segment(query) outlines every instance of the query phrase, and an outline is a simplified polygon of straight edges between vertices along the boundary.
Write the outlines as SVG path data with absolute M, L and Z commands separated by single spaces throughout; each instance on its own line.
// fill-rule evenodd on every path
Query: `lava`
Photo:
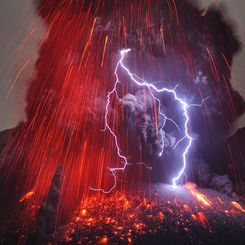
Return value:
M 238 203 L 234 201 L 230 202 L 232 203 L 232 205 L 242 212 L 244 213 L 245 211 L 245 209 Z
M 210 207 L 212 203 L 204 194 L 202 194 L 196 190 L 196 185 L 192 183 L 187 183 L 183 186 L 185 186 L 185 188 L 187 188 L 196 199 L 203 204 L 208 207 Z
M 200 235 L 206 241 L 218 231 L 221 223 L 226 222 L 222 225 L 232 226 L 238 221 L 244 224 L 245 217 L 242 210 L 238 213 L 232 213 L 233 205 L 229 198 L 225 197 L 221 197 L 222 203 L 219 202 L 216 197 L 217 193 L 202 190 L 213 205 L 211 209 L 195 197 L 193 198 L 188 197 L 186 190 L 190 190 L 185 187 L 181 187 L 174 189 L 170 187 L 162 185 L 158 186 L 154 186 L 152 195 L 139 191 L 124 194 L 117 192 L 100 196 L 92 196 L 81 203 L 81 211 L 71 221 L 65 228 L 65 233 L 60 234 L 59 241 L 68 242 L 91 243 L 99 243 L 104 240 L 109 243 L 139 243 L 144 240 L 149 242 L 152 239 L 156 239 L 161 234 L 164 241 L 165 237 L 169 238 L 168 234 L 172 232 L 182 235 L 183 242 L 191 237 L 198 240 Z

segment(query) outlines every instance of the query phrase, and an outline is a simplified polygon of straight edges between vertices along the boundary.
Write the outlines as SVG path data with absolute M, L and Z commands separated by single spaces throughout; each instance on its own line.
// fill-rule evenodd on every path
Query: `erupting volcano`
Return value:
M 241 46 L 222 9 L 217 6 L 206 10 L 199 8 L 193 1 L 177 0 L 126 0 L 42 0 L 33 2 L 37 15 L 41 18 L 46 29 L 38 50 L 38 58 L 26 93 L 26 120 L 13 129 L 0 133 L 0 172 L 1 210 L 0 217 L 4 221 L 0 228 L 1 242 L 39 244 L 52 243 L 109 244 L 207 244 L 227 243 L 242 244 L 245 240 L 245 206 L 244 197 L 245 167 L 243 146 L 244 140 L 244 127 L 231 137 L 236 121 L 244 112 L 244 101 L 240 94 L 232 88 L 231 81 L 234 77 L 231 69 L 233 57 Z M 20 69 L 7 94 L 9 96 L 24 70 L 30 65 L 28 60 Z M 38 27 L 30 31 L 18 48 L 23 48 Z

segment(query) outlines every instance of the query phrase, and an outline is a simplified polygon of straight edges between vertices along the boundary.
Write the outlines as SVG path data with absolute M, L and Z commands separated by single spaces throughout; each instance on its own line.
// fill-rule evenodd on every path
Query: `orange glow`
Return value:
M 198 212 L 197 214 L 198 222 L 205 227 L 209 226 L 207 225 L 209 224 L 207 219 L 203 212 Z
M 245 209 L 238 203 L 234 201 L 232 201 L 231 204 L 239 210 L 244 213 L 245 211 Z
M 103 237 L 99 242 L 99 244 L 107 244 L 108 242 L 108 238 L 107 237 Z
M 164 219 L 164 214 L 161 212 L 159 212 L 158 215 L 159 218 L 162 222 Z
M 189 212 L 191 211 L 191 208 L 186 204 L 184 204 L 183 207 L 184 211 Z
M 201 194 L 197 192 L 192 191 L 192 193 L 196 198 L 197 200 L 201 202 L 205 205 L 207 206 L 211 206 L 211 201 L 208 199 L 207 198 L 204 194 Z
M 198 220 L 197 219 L 197 216 L 193 214 L 191 216 L 194 221 Z
M 196 190 L 196 185 L 192 183 L 186 183 L 185 186 L 185 188 L 189 190 L 191 193 L 196 199 L 198 201 L 205 205 L 205 206 L 210 207 L 212 203 L 204 194 L 202 194 Z
M 31 191 L 29 192 L 28 192 L 24 195 L 23 196 L 19 201 L 19 203 L 25 202 L 24 201 L 29 199 L 34 193 L 35 192 Z
M 104 44 L 103 52 L 102 57 L 101 67 L 105 66 L 104 65 L 104 59 L 107 45 L 108 41 L 108 36 L 106 36 Z
M 208 227 L 209 224 L 207 219 L 204 213 L 202 212 L 198 212 L 196 215 L 194 214 L 191 215 L 192 220 L 196 221 L 197 222 L 201 225 L 205 227 L 205 228 Z

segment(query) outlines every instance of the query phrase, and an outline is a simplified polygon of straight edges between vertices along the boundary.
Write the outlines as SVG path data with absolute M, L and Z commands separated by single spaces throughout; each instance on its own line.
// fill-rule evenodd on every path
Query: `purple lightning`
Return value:
M 116 168 L 108 168 L 112 175 L 114 179 L 114 183 L 112 187 L 107 191 L 103 189 L 98 188 L 98 189 L 90 187 L 91 190 L 97 191 L 101 191 L 104 193 L 110 193 L 116 186 L 117 182 L 117 178 L 116 173 L 120 171 L 124 171 L 126 167 L 131 164 L 127 161 L 127 157 L 121 153 L 121 149 L 120 149 L 117 136 L 108 123 L 108 118 L 109 108 L 111 100 L 111 97 L 114 93 L 118 99 L 117 86 L 120 82 L 117 71 L 120 66 L 128 75 L 135 84 L 139 86 L 145 87 L 149 90 L 151 95 L 158 103 L 158 113 L 164 117 L 163 124 L 160 129 L 161 138 L 163 142 L 163 129 L 167 120 L 174 124 L 181 133 L 179 126 L 175 123 L 173 119 L 167 117 L 161 110 L 161 103 L 160 99 L 155 96 L 154 92 L 158 93 L 165 92 L 169 93 L 173 95 L 175 100 L 179 102 L 183 110 L 183 114 L 185 119 L 184 128 L 184 136 L 174 145 L 174 150 L 182 140 L 187 139 L 188 143 L 182 155 L 183 162 L 181 170 L 178 173 L 172 180 L 173 185 L 177 187 L 177 182 L 184 173 L 187 164 L 186 157 L 189 150 L 191 146 L 193 140 L 189 133 L 188 128 L 189 119 L 188 112 L 188 108 L 195 106 L 202 106 L 204 102 L 207 98 L 203 99 L 201 104 L 192 104 L 188 105 L 185 101 L 178 97 L 175 90 L 177 86 L 173 89 L 163 88 L 158 88 L 151 83 L 149 83 L 136 75 L 130 72 L 123 62 L 125 56 L 131 49 L 125 49 L 120 51 L 121 56 L 115 68 L 114 73 L 116 80 L 113 87 L 111 91 L 108 92 L 104 118 L 105 122 L 105 127 L 103 131 L 108 130 L 113 137 L 115 142 L 116 147 L 118 156 L 122 159 L 123 166 Z M 162 142 L 161 146 L 161 150 L 158 155 L 161 156 L 165 145 Z M 152 169 L 149 167 L 144 163 L 139 163 L 144 165 L 148 169 Z

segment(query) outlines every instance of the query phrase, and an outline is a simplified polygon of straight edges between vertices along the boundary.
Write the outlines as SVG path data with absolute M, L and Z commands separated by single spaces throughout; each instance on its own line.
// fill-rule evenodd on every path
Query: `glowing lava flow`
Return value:
M 162 131 L 166 121 L 168 120 L 173 123 L 180 132 L 181 131 L 177 124 L 172 119 L 167 117 L 161 110 L 161 104 L 160 99 L 155 96 L 153 92 L 160 93 L 167 92 L 173 95 L 175 100 L 178 101 L 182 108 L 184 113 L 183 114 L 185 118 L 184 129 L 184 137 L 179 140 L 175 146 L 179 144 L 183 139 L 188 139 L 188 143 L 182 155 L 183 160 L 183 164 L 181 169 L 176 176 L 172 180 L 173 185 L 177 187 L 177 182 L 184 173 L 186 166 L 186 156 L 191 146 L 192 141 L 192 137 L 190 135 L 188 131 L 188 125 L 189 119 L 188 112 L 188 108 L 194 106 L 202 106 L 203 102 L 208 98 L 203 99 L 201 104 L 188 104 L 178 96 L 175 90 L 177 86 L 173 89 L 163 88 L 158 88 L 151 83 L 149 83 L 131 72 L 125 65 L 123 62 L 125 56 L 131 49 L 125 49 L 120 51 L 121 56 L 116 66 L 114 73 L 116 80 L 114 84 L 113 88 L 107 95 L 107 100 L 104 119 L 105 121 L 105 125 L 104 132 L 107 128 L 111 134 L 114 138 L 118 156 L 122 159 L 123 165 L 122 167 L 114 168 L 108 167 L 109 170 L 113 176 L 114 180 L 113 186 L 107 191 L 100 188 L 98 189 L 90 187 L 91 190 L 97 191 L 101 191 L 105 193 L 110 193 L 116 186 L 117 180 L 116 173 L 119 171 L 124 171 L 127 165 L 129 165 L 126 156 L 122 154 L 119 145 L 117 136 L 113 130 L 108 123 L 108 118 L 109 108 L 111 100 L 111 97 L 114 93 L 118 99 L 117 86 L 120 82 L 119 77 L 117 72 L 120 66 L 127 74 L 130 78 L 136 85 L 140 86 L 145 87 L 149 90 L 151 95 L 158 103 L 158 113 L 164 117 L 164 121 L 163 125 L 160 129 L 161 136 L 163 142 L 163 131 Z M 164 146 L 162 143 L 161 150 L 158 156 L 162 156 Z
M 192 183 L 186 183 L 184 187 L 190 191 L 191 193 L 196 199 L 198 201 L 205 205 L 205 206 L 210 207 L 212 203 L 204 194 L 202 194 L 196 190 L 196 185 Z

